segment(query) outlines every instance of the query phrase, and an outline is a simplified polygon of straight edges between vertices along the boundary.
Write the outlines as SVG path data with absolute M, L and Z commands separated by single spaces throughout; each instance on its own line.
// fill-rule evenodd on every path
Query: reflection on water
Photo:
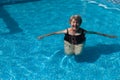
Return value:
M 88 3 L 93 4 L 95 4 L 99 6 L 100 7 L 102 7 L 106 9 L 115 10 L 120 11 L 120 0 L 88 0 Z
M 12 18 L 10 14 L 9 14 L 7 10 L 5 10 L 4 6 L 8 5 L 17 4 L 30 2 L 37 1 L 41 1 L 39 0 L 8 0 L 10 1 L 6 0 L 2 1 L 4 0 L 0 1 L 0 19 L 1 17 L 9 30 L 9 32 L 5 33 L 0 33 L 0 34 L 4 35 L 9 34 L 13 34 L 18 33 L 24 31 L 19 27 L 18 23 L 13 19 L 15 18 Z
M 7 33 L 0 33 L 3 34 L 12 34 L 20 32 L 22 32 L 22 30 L 19 26 L 18 24 L 10 15 L 4 8 L 4 7 L 1 6 L 0 9 L 0 19 L 1 17 L 9 30 L 9 32 Z
M 120 51 L 120 44 L 111 44 L 107 45 L 103 44 L 98 44 L 98 45 L 91 47 L 85 47 L 85 48 L 82 55 L 78 56 L 75 56 L 75 60 L 78 62 L 96 62 L 94 61 L 98 60 L 101 55 L 108 55 L 113 53 L 118 52 Z
M 116 4 L 120 4 L 120 0 L 108 0 L 108 1 Z
M 0 5 L 8 5 L 17 4 L 30 2 L 39 1 L 41 0 L 0 0 Z

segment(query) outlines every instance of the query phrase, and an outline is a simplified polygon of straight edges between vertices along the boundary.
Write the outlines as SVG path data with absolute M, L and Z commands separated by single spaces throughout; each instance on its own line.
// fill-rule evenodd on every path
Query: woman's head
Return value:
M 77 15 L 74 15 L 70 17 L 70 24 L 72 28 L 76 30 L 77 29 L 78 29 L 82 22 L 82 20 L 81 16 Z
M 80 25 L 82 23 L 82 19 L 80 15 L 74 15 L 70 17 L 70 24 L 72 20 L 75 19 Z

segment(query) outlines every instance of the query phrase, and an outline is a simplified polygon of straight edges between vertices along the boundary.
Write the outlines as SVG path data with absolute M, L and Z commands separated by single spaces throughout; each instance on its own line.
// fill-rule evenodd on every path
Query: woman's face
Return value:
M 77 20 L 73 19 L 72 19 L 70 23 L 73 30 L 77 30 L 79 28 L 80 24 Z

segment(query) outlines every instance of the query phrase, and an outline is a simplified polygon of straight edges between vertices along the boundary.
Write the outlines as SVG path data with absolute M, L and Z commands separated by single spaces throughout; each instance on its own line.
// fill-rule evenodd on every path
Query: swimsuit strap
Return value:
M 67 30 L 67 35 L 68 33 L 68 28 Z

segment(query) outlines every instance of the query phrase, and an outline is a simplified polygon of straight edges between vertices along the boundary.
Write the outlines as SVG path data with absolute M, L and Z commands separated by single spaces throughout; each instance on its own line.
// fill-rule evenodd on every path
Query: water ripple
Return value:
M 88 0 L 88 3 L 93 4 L 95 4 L 99 6 L 100 7 L 107 9 L 120 11 L 120 9 L 116 7 L 111 7 L 107 5 L 96 1 L 90 0 Z

